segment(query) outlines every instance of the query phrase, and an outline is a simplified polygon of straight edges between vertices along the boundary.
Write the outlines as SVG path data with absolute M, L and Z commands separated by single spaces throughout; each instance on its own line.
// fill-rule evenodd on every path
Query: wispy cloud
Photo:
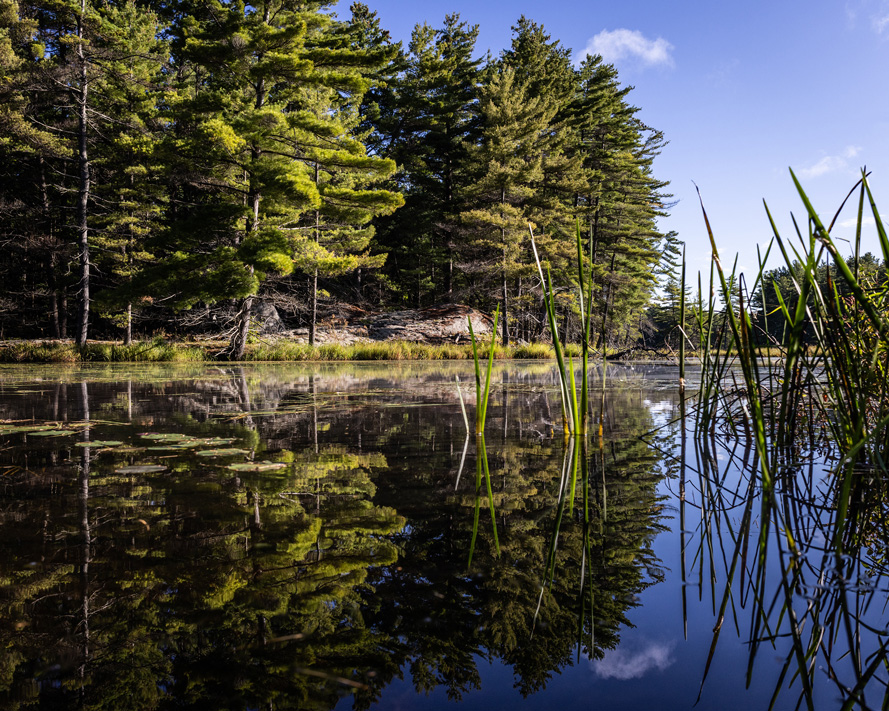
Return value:
M 654 40 L 646 38 L 640 31 L 621 28 L 612 31 L 604 30 L 593 37 L 588 41 L 586 47 L 575 56 L 575 62 L 580 63 L 586 56 L 600 54 L 606 62 L 613 63 L 626 59 L 636 60 L 644 66 L 663 66 L 672 67 L 674 63 L 670 52 L 675 48 L 665 39 L 660 37 Z
M 857 217 L 856 217 L 841 221 L 838 223 L 839 227 L 848 229 L 856 227 L 858 223 Z M 862 218 L 862 227 L 870 226 L 874 226 L 876 224 L 873 218 L 867 217 L 866 216 Z
M 816 178 L 829 173 L 845 170 L 849 167 L 849 161 L 857 156 L 861 149 L 857 146 L 847 146 L 840 155 L 825 156 L 809 167 L 801 169 L 799 172 L 800 177 L 809 179 Z
M 845 11 L 848 24 L 851 28 L 857 27 L 859 19 L 870 25 L 871 30 L 882 36 L 889 36 L 889 0 L 848 0 L 845 4 Z
M 711 69 L 706 75 L 707 80 L 716 86 L 722 87 L 729 85 L 733 78 L 737 75 L 737 71 L 742 64 L 736 57 L 735 59 L 720 62 Z
M 608 652 L 603 659 L 592 663 L 593 672 L 601 678 L 608 679 L 628 680 L 639 678 L 653 670 L 664 671 L 674 662 L 672 651 L 676 643 L 649 642 L 643 648 L 636 650 L 626 649 L 623 645 L 615 650 Z

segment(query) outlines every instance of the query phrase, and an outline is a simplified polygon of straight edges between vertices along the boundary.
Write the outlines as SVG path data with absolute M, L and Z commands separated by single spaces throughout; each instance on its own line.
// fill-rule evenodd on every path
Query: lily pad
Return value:
M 18 425 L 20 426 L 11 425 L 9 426 L 0 426 L 0 434 L 31 433 L 38 431 L 55 429 L 54 427 L 46 425 Z
M 98 440 L 94 441 L 78 442 L 74 446 L 86 447 L 90 446 L 101 447 L 115 447 L 123 444 L 123 441 L 111 440 Z
M 233 438 L 220 438 L 208 438 L 195 441 L 203 446 L 218 447 L 232 443 L 236 440 Z
M 133 465 L 127 466 L 115 470 L 115 473 L 122 474 L 140 474 L 161 472 L 166 471 L 167 467 L 160 465 Z
M 140 433 L 140 437 L 151 440 L 160 441 L 176 441 L 191 440 L 192 438 L 187 435 L 179 433 L 149 433 Z
M 159 444 L 145 448 L 149 451 L 155 451 L 188 450 L 199 446 L 203 446 L 203 443 L 199 441 L 173 441 L 168 444 Z
M 42 430 L 34 431 L 27 433 L 31 436 L 41 436 L 52 437 L 68 435 L 74 434 L 76 430 L 68 430 L 50 429 L 48 430 Z
M 231 456 L 244 455 L 249 454 L 247 450 L 235 448 L 219 448 L 221 449 L 202 450 L 195 453 L 199 456 L 209 457 L 226 456 Z
M 231 470 L 243 472 L 260 472 L 276 470 L 287 467 L 286 463 L 265 461 L 259 462 L 248 462 L 229 464 L 226 468 Z

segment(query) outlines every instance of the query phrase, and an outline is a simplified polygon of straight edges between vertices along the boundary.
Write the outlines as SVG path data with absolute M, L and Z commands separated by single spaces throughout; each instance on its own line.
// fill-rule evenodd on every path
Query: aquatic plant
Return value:
M 472 324 L 471 318 L 467 317 L 471 339 L 475 369 L 476 391 L 476 435 L 483 435 L 486 417 L 493 363 L 495 356 L 497 326 L 499 318 L 499 304 L 494 316 L 484 389 L 482 391 L 481 378 L 481 373 L 478 352 L 478 348 Z
M 589 397 L 588 376 L 593 290 L 592 264 L 589 270 L 588 280 L 589 288 L 585 289 L 585 270 L 579 221 L 576 226 L 576 238 L 579 304 L 581 323 L 581 345 L 582 371 L 579 404 L 572 360 L 572 353 L 568 351 L 567 344 L 562 343 L 558 330 L 555 307 L 555 299 L 550 272 L 544 274 L 536 247 L 532 225 L 528 224 L 533 254 L 541 282 L 549 327 L 559 372 L 563 424 L 566 434 L 578 433 L 585 436 L 588 429 Z M 609 295 L 605 296 L 605 312 L 602 319 L 602 340 L 603 344 L 607 318 Z M 605 372 L 603 366 L 603 393 L 605 385 Z M 565 361 L 566 355 L 568 359 L 567 366 Z M 603 349 L 603 365 L 605 360 Z
M 704 210 L 729 331 L 725 357 L 714 358 L 703 380 L 700 407 L 706 411 L 706 427 L 724 426 L 755 443 L 762 485 L 769 490 L 781 468 L 798 463 L 800 452 L 810 452 L 817 443 L 824 443 L 838 459 L 834 467 L 838 521 L 835 544 L 841 551 L 853 493 L 863 485 L 862 472 L 875 471 L 886 478 L 889 449 L 889 323 L 884 315 L 889 307 L 889 282 L 885 277 L 867 280 L 858 274 L 861 240 L 867 202 L 884 259 L 889 262 L 889 242 L 865 172 L 826 227 L 794 174 L 790 173 L 807 214 L 805 231 L 795 222 L 798 247 L 781 236 L 766 206 L 775 242 L 792 274 L 797 304 L 788 303 L 776 284 L 764 284 L 764 258 L 751 290 L 746 288 L 744 276 L 726 278 L 716 247 L 716 241 Z M 783 336 L 769 343 L 772 347 L 763 359 L 757 345 L 757 334 L 765 332 L 752 306 L 750 294 L 773 289 L 778 306 L 771 314 L 762 313 L 763 321 L 774 314 L 783 322 Z M 858 190 L 855 244 L 851 267 L 830 234 L 844 206 Z M 740 369 L 744 385 L 738 388 L 732 380 L 733 370 L 728 368 L 730 353 L 732 366 Z M 807 346 L 807 333 L 814 339 L 814 349 Z M 719 401 L 719 412 L 710 406 L 713 399 Z

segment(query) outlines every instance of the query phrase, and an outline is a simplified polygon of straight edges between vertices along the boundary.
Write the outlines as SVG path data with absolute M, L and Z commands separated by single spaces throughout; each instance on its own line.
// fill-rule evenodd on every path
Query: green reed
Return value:
M 586 435 L 588 430 L 589 392 L 588 376 L 593 294 L 592 264 L 587 275 L 585 270 L 579 221 L 576 226 L 576 240 L 578 283 L 578 301 L 582 326 L 581 333 L 581 345 L 582 371 L 579 402 L 573 364 L 567 343 L 563 343 L 560 337 L 557 324 L 554 293 L 551 276 L 548 269 L 545 277 L 536 247 L 532 226 L 528 224 L 533 254 L 541 282 L 549 326 L 559 374 L 563 424 L 566 434 L 576 434 Z M 606 323 L 608 300 L 606 295 L 606 306 L 602 321 L 603 349 L 604 354 L 604 334 Z M 565 360 L 566 354 L 568 358 L 567 366 Z
M 481 372 L 478 352 L 478 348 L 470 316 L 467 318 L 471 340 L 475 369 L 476 391 L 476 435 L 483 435 L 486 417 L 493 363 L 495 356 L 497 326 L 499 318 L 499 303 L 495 311 L 484 389 L 481 384 Z
M 746 635 L 748 655 L 746 674 L 748 686 L 755 679 L 757 659 L 770 668 L 777 654 L 780 666 L 769 709 L 794 705 L 777 699 L 782 694 L 797 693 L 796 708 L 820 709 L 825 699 L 818 699 L 818 685 L 827 679 L 842 702 L 835 708 L 886 708 L 889 697 L 883 675 L 889 663 L 889 635 L 878 619 L 885 600 L 886 563 L 884 521 L 888 482 L 874 475 L 869 489 L 856 499 L 856 515 L 843 520 L 837 508 L 824 505 L 835 489 L 834 473 L 812 461 L 802 465 L 784 465 L 775 485 L 773 503 L 763 513 L 756 503 L 760 482 L 756 469 L 744 453 L 743 462 L 736 456 L 740 442 L 726 439 L 719 443 L 695 437 L 695 465 L 680 457 L 680 482 L 696 469 L 698 496 L 693 504 L 680 495 L 683 555 L 687 549 L 693 552 L 692 566 L 698 568 L 697 589 L 703 596 L 707 569 L 715 624 L 701 682 L 702 693 L 724 628 L 730 626 L 738 636 Z M 760 550 L 758 530 L 765 526 L 771 531 L 768 549 Z M 840 555 L 831 543 L 839 536 L 842 528 L 846 543 Z M 687 508 L 697 511 L 697 525 L 688 522 Z M 682 580 L 686 581 L 687 563 L 681 556 Z M 720 471 L 719 460 L 725 461 L 725 471 Z
M 889 281 L 884 270 L 881 278 L 866 280 L 858 272 L 861 236 L 866 220 L 873 219 L 883 257 L 889 264 L 889 240 L 864 172 L 829 224 L 825 226 L 795 175 L 790 173 L 807 215 L 804 227 L 795 221 L 796 244 L 782 237 L 766 205 L 776 244 L 793 278 L 796 304 L 788 304 L 776 284 L 765 284 L 765 258 L 760 258 L 760 268 L 748 293 L 743 276 L 725 275 L 705 210 L 704 217 L 713 252 L 713 263 L 718 277 L 728 330 L 726 351 L 743 376 L 743 388 L 732 388 L 727 377 L 729 362 L 707 353 L 709 365 L 702 378 L 699 422 L 711 427 L 718 424 L 737 431 L 741 425 L 755 443 L 762 485 L 768 492 L 778 469 L 793 462 L 795 446 L 812 446 L 815 438 L 824 438 L 837 455 L 835 500 L 839 521 L 835 545 L 841 548 L 851 499 L 860 484 L 862 470 L 875 470 L 886 476 L 889 448 L 889 320 L 884 315 L 889 307 Z M 777 317 L 783 324 L 783 337 L 770 342 L 765 361 L 756 340 L 758 329 L 749 296 L 761 285 L 766 294 L 773 289 L 778 308 L 761 318 Z M 846 202 L 858 191 L 854 264 L 850 267 L 830 233 Z M 769 531 L 762 529 L 763 544 Z

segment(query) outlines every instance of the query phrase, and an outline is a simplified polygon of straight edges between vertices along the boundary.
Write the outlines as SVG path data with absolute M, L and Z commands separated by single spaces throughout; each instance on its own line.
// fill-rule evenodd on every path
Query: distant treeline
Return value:
M 659 232 L 656 221 L 668 209 L 666 183 L 653 177 L 653 161 L 665 143 L 662 133 L 641 123 L 613 66 L 592 55 L 575 68 L 569 50 L 524 16 L 514 25 L 512 44 L 497 56 L 476 57 L 477 28 L 450 14 L 439 28 L 418 24 L 407 47 L 393 42 L 369 7 L 355 2 L 347 18 L 335 15 L 329 0 L 268 0 L 246 4 L 224 0 L 0 0 L 0 301 L 0 330 L 5 337 L 121 337 L 128 342 L 133 332 L 229 331 L 232 357 L 242 355 L 256 307 L 273 305 L 288 325 L 308 327 L 312 342 L 319 310 L 341 301 L 373 308 L 418 307 L 451 300 L 490 310 L 501 304 L 504 342 L 544 337 L 544 310 L 529 241 L 529 223 L 558 293 L 562 329 L 577 328 L 574 230 L 582 230 L 584 258 L 593 264 L 595 321 L 608 312 L 608 339 L 612 344 L 637 338 L 644 331 L 655 285 L 675 262 L 677 237 Z
M 701 299 L 696 289 L 686 286 L 686 314 L 684 331 L 680 327 L 681 286 L 674 272 L 670 272 L 664 280 L 662 293 L 657 303 L 652 303 L 647 312 L 649 329 L 640 340 L 653 349 L 665 352 L 678 352 L 679 341 L 684 332 L 688 350 L 698 351 L 706 348 L 708 335 L 711 348 L 728 349 L 731 338 L 728 316 L 719 302 L 710 317 L 707 305 L 709 286 L 704 284 L 705 293 Z M 806 265 L 797 259 L 792 259 L 788 265 L 762 271 L 760 279 L 747 275 L 753 286 L 750 290 L 743 284 L 744 307 L 751 319 L 750 337 L 757 348 L 776 348 L 783 343 L 789 323 L 784 311 L 789 315 L 796 313 L 806 276 Z M 856 257 L 854 253 L 844 259 L 862 289 L 874 299 L 879 298 L 889 290 L 889 262 L 881 260 L 868 251 Z M 838 308 L 851 308 L 854 304 L 852 291 L 834 262 L 823 261 L 815 270 L 811 282 L 821 294 L 834 298 Z M 816 330 L 817 324 L 809 322 L 799 331 L 800 344 L 807 346 L 819 346 Z M 811 310 L 816 298 L 814 291 L 808 289 L 805 305 Z M 737 313 L 740 305 L 735 296 L 734 309 Z M 850 320 L 846 328 L 855 328 L 854 320 Z

